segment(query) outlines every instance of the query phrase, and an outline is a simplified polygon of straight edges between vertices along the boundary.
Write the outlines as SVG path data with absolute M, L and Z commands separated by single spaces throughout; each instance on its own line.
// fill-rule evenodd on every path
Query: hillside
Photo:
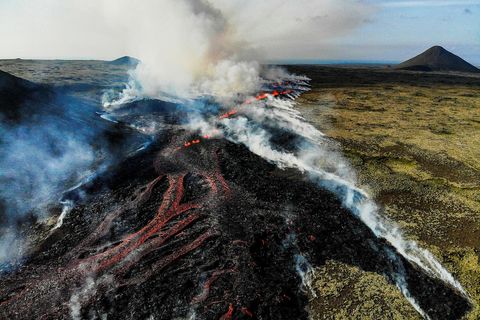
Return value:
M 109 62 L 109 64 L 116 65 L 124 65 L 135 66 L 141 61 L 137 59 L 129 56 L 124 56 Z
M 480 70 L 471 64 L 440 46 L 435 46 L 410 59 L 399 64 L 394 68 L 401 70 L 426 71 L 442 71 L 465 72 L 469 72 L 478 73 Z

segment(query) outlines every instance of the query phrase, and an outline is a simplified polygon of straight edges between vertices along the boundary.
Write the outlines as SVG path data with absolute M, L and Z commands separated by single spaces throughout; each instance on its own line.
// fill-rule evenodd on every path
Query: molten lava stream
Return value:
M 162 202 L 155 216 L 148 224 L 138 231 L 124 237 L 119 244 L 93 256 L 77 261 L 81 271 L 86 274 L 93 273 L 98 274 L 109 269 L 118 275 L 126 273 L 129 269 L 145 255 L 165 244 L 171 238 L 181 232 L 200 218 L 200 214 L 194 210 L 201 208 L 208 199 L 216 199 L 220 190 L 227 196 L 230 191 L 229 186 L 221 174 L 217 163 L 214 170 L 199 173 L 208 183 L 210 190 L 204 199 L 195 202 L 181 203 L 184 193 L 184 182 L 186 173 L 181 173 L 165 175 L 168 181 L 168 187 L 163 196 Z M 154 269 L 158 270 L 196 248 L 215 233 L 209 230 L 202 235 L 160 261 Z M 106 234 L 114 219 L 118 217 L 120 212 L 116 211 L 106 218 L 94 233 L 96 239 Z M 143 203 L 150 197 L 153 188 L 162 178 L 158 177 L 147 186 L 145 191 L 140 195 L 138 203 Z M 185 213 L 187 214 L 172 225 L 170 222 Z M 212 152 L 213 160 L 217 160 L 216 154 Z
M 107 215 L 107 216 L 96 229 L 94 232 L 93 232 L 77 246 L 77 250 L 73 250 L 71 254 L 76 254 L 78 251 L 78 249 L 82 250 L 104 236 L 108 233 L 114 220 L 121 214 L 127 210 L 136 208 L 140 206 L 147 201 L 150 197 L 153 189 L 161 180 L 165 176 L 161 175 L 149 183 L 147 185 L 144 191 L 139 194 L 136 199 L 124 208 L 117 209 Z
M 233 315 L 234 308 L 232 303 L 230 303 L 227 311 L 219 320 L 228 320 L 232 319 L 232 315 Z
M 200 246 L 211 237 L 216 236 L 215 232 L 211 230 L 208 230 L 199 236 L 194 240 L 181 248 L 175 252 L 163 258 L 151 266 L 148 271 L 143 273 L 137 277 L 127 282 L 127 284 L 134 284 L 142 282 L 151 277 L 155 273 L 157 273 L 170 264 L 187 254 L 196 249 Z
M 183 196 L 184 190 L 183 186 L 185 174 L 180 174 L 176 175 L 167 175 L 169 186 L 163 196 L 163 200 L 159 208 L 155 217 L 144 227 L 138 231 L 125 237 L 118 245 L 103 252 L 81 261 L 82 265 L 86 266 L 86 272 L 92 272 L 96 273 L 101 272 L 121 261 L 131 253 L 139 248 L 153 235 L 157 233 L 171 220 L 182 213 L 200 207 L 200 204 L 190 203 L 180 204 Z M 165 231 L 160 233 L 159 237 L 151 241 L 152 245 L 161 245 L 168 239 L 197 219 L 197 215 L 190 215 Z M 139 256 L 135 260 L 145 254 L 147 250 L 139 250 Z
M 289 94 L 295 92 L 290 89 L 286 89 L 280 92 L 276 90 L 270 93 L 264 93 L 258 94 L 255 98 L 255 100 L 259 101 L 268 99 L 269 96 L 277 97 L 280 96 L 289 96 Z M 186 141 L 183 145 L 184 148 L 188 148 L 193 146 L 202 142 L 202 139 L 209 139 L 214 135 L 218 133 L 218 130 L 215 130 L 215 132 L 203 135 L 201 140 L 200 138 L 198 138 L 190 141 Z M 234 108 L 216 117 L 220 120 L 230 118 L 239 113 L 238 109 Z M 248 99 L 241 104 L 246 105 L 251 104 L 254 100 Z M 182 149 L 182 147 L 177 147 L 174 151 L 178 151 Z

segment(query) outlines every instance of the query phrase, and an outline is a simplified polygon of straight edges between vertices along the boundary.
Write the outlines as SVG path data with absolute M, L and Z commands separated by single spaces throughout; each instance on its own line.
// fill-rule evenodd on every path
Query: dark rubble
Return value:
M 89 196 L 68 214 L 62 227 L 52 233 L 30 253 L 24 266 L 0 278 L 0 317 L 12 319 L 62 319 L 70 316 L 99 319 L 106 315 L 113 319 L 187 319 L 195 313 L 195 319 L 308 319 L 308 297 L 298 271 L 306 268 L 298 260 L 299 254 L 315 268 L 332 259 L 382 274 L 393 283 L 392 275 L 398 271 L 390 256 L 403 261 L 410 291 L 423 309 L 433 319 L 458 319 L 470 308 L 469 303 L 455 291 L 407 262 L 386 243 L 376 238 L 371 231 L 342 206 L 333 194 L 321 189 L 296 170 L 281 170 L 248 151 L 245 147 L 219 139 L 211 139 L 188 148 L 176 149 L 184 142 L 196 137 L 192 134 L 174 126 L 154 141 L 149 148 L 127 159 L 83 188 Z

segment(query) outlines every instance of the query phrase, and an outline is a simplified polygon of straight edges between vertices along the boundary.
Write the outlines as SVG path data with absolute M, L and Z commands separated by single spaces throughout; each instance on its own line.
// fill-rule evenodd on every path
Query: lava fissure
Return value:
M 104 314 L 123 319 L 158 317 L 164 319 L 185 317 L 193 312 L 196 319 L 308 319 L 307 305 L 309 292 L 305 290 L 314 267 L 322 267 L 329 259 L 358 267 L 362 270 L 384 274 L 391 284 L 396 282 L 391 275 L 399 272 L 392 261 L 399 261 L 404 267 L 405 278 L 422 307 L 433 319 L 454 318 L 465 313 L 469 304 L 447 285 L 411 264 L 351 213 L 332 192 L 324 190 L 296 170 L 281 170 L 275 164 L 275 156 L 267 161 L 228 136 L 224 139 L 219 129 L 238 121 L 240 129 L 245 130 L 247 117 L 253 118 L 254 109 L 246 106 L 267 105 L 263 101 L 272 101 L 280 96 L 294 96 L 301 91 L 283 88 L 281 82 L 272 92 L 259 94 L 222 114 L 213 116 L 211 132 L 187 131 L 177 122 L 164 131 L 142 154 L 149 162 L 138 163 L 138 158 L 128 158 L 114 170 L 121 176 L 109 184 L 109 190 L 92 196 L 91 201 L 73 208 L 68 218 L 55 232 L 65 232 L 69 237 L 57 238 L 45 251 L 54 253 L 62 246 L 69 252 L 60 258 L 46 254 L 42 269 L 34 262 L 0 283 L 0 310 L 2 318 L 19 318 L 20 314 L 32 318 L 64 318 L 72 309 L 83 318 L 101 318 Z M 275 143 L 283 146 L 296 145 L 298 136 L 303 139 L 309 135 L 295 134 L 281 122 L 267 128 L 279 134 Z M 105 197 L 114 197 L 117 202 L 104 204 Z M 285 109 L 294 120 L 299 116 Z M 285 155 L 273 149 L 272 156 Z

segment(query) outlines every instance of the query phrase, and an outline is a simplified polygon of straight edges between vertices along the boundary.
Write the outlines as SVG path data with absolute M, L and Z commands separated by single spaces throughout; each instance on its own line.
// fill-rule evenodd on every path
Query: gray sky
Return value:
M 441 45 L 475 64 L 480 64 L 480 0 L 293 0 L 266 0 L 262 1 L 246 0 L 211 0 L 212 6 L 220 10 L 228 22 L 248 45 L 261 54 L 263 59 L 404 60 L 434 45 Z M 148 23 L 155 29 L 155 21 L 164 18 L 168 11 L 163 9 L 162 4 L 172 0 L 147 1 L 137 2 L 139 8 L 124 6 L 125 1 L 103 0 L 0 0 L 0 58 L 80 58 L 113 59 L 122 55 L 138 53 L 138 41 L 132 41 L 138 26 Z M 158 41 L 160 45 L 169 46 L 172 40 L 169 35 L 177 33 L 182 36 L 178 30 L 158 30 Z M 189 17 L 176 17 L 181 20 Z

